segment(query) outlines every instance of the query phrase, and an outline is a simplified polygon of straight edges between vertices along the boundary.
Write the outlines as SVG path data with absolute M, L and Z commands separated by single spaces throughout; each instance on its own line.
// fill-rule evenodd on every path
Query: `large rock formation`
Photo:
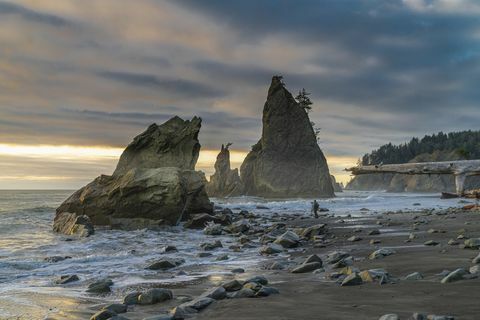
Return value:
M 333 175 L 331 175 L 332 187 L 333 185 L 334 192 L 343 192 L 343 188 L 344 188 L 342 183 L 338 183 L 336 180 L 335 176 Z
M 190 121 L 184 121 L 178 117 L 174 117 L 162 125 L 153 124 L 144 132 L 135 138 L 131 144 L 127 147 L 121 156 L 115 172 L 110 176 L 102 175 L 70 196 L 57 210 L 57 214 L 54 223 L 54 229 L 61 232 L 65 229 L 61 225 L 65 219 L 60 219 L 63 213 L 68 212 L 78 216 L 87 215 L 94 225 L 107 225 L 118 228 L 140 228 L 165 224 L 174 225 L 190 214 L 196 213 L 213 212 L 213 206 L 208 197 L 205 190 L 206 179 L 203 173 L 194 171 L 200 148 L 198 137 L 202 119 L 195 117 Z
M 225 197 L 238 196 L 243 193 L 243 186 L 237 169 L 231 169 L 230 160 L 230 153 L 229 149 L 230 143 L 221 146 L 221 150 L 217 157 L 215 164 L 215 173 L 212 175 L 206 189 L 209 196 L 216 197 Z
M 272 80 L 263 112 L 263 129 L 260 141 L 254 145 L 241 166 L 241 178 L 245 188 L 245 194 L 250 195 L 268 197 L 333 197 L 334 193 L 328 167 L 324 156 L 317 143 L 316 137 L 307 113 L 304 108 L 297 103 L 291 94 L 284 86 L 280 77 L 274 76 Z

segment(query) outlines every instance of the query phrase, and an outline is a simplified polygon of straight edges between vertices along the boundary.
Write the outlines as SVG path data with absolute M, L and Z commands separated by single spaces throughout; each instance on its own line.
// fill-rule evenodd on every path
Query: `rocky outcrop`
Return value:
M 410 175 L 386 173 L 384 174 L 367 174 L 354 177 L 347 185 L 345 189 L 353 190 L 376 191 L 401 192 L 455 192 L 455 179 L 453 175 L 440 175 L 436 174 L 428 175 Z M 411 162 L 451 161 L 463 159 L 455 152 L 441 152 L 437 151 L 430 154 L 423 154 L 419 155 L 410 161 Z M 466 178 L 465 187 L 468 190 L 476 189 L 480 187 L 480 176 L 472 176 Z
M 243 186 L 237 169 L 231 169 L 230 160 L 230 153 L 229 149 L 230 143 L 221 146 L 221 150 L 216 159 L 215 166 L 215 173 L 212 175 L 206 189 L 209 196 L 216 197 L 223 197 L 238 196 L 243 193 Z
M 338 183 L 336 180 L 336 179 L 334 175 L 329 176 L 331 177 L 332 185 L 335 193 L 336 192 L 343 192 L 343 188 L 344 188 L 342 183 Z
M 317 143 L 316 137 L 307 113 L 304 108 L 297 103 L 291 94 L 284 86 L 280 77 L 274 76 L 268 92 L 267 100 L 264 106 L 263 115 L 263 127 L 262 136 L 258 143 L 254 145 L 241 166 L 241 179 L 244 184 L 246 195 L 269 197 L 334 197 L 334 192 L 326 160 Z
M 206 180 L 204 174 L 193 170 L 197 161 L 200 148 L 198 136 L 202 119 L 194 117 L 192 121 L 186 121 L 175 117 L 161 125 L 152 125 L 143 133 L 135 138 L 122 155 L 113 176 L 102 175 L 70 196 L 57 210 L 55 221 L 55 231 L 63 232 L 60 218 L 66 212 L 79 216 L 86 215 L 94 225 L 106 225 L 116 228 L 132 229 L 150 227 L 157 227 L 161 225 L 175 225 L 182 219 L 193 213 L 209 213 L 213 211 L 213 206 L 208 197 L 205 190 Z
M 88 237 L 94 233 L 94 228 L 92 223 L 88 216 L 84 215 L 78 215 L 74 213 L 66 212 L 62 212 L 57 214 L 54 220 L 53 231 L 61 233 L 68 235 L 76 235 L 82 237 Z

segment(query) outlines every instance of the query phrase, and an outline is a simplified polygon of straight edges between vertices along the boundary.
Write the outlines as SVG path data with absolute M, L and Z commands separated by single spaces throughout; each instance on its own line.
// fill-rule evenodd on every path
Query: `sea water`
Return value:
M 0 319 L 21 317 L 25 309 L 35 307 L 39 300 L 28 298 L 35 294 L 42 294 L 78 298 L 84 297 L 87 284 L 95 280 L 108 277 L 114 281 L 114 292 L 122 292 L 121 289 L 144 284 L 181 282 L 229 271 L 235 267 L 250 268 L 262 260 L 256 249 L 248 249 L 241 252 L 232 252 L 227 246 L 236 244 L 236 240 L 227 236 L 215 237 L 204 235 L 201 230 L 187 230 L 179 226 L 159 231 L 139 230 L 135 231 L 99 230 L 90 238 L 76 239 L 52 232 L 52 223 L 56 207 L 72 193 L 72 191 L 14 191 L 0 190 Z M 355 216 L 368 215 L 386 211 L 411 210 L 422 210 L 426 208 L 442 208 L 458 206 L 458 199 L 440 200 L 438 194 L 423 194 L 346 191 L 331 199 L 319 199 L 320 206 L 329 210 L 329 214 L 340 216 L 350 215 Z M 252 197 L 238 197 L 226 199 L 212 199 L 218 207 L 228 207 L 234 211 L 247 210 L 261 216 L 268 216 L 275 213 L 284 214 L 311 215 L 311 199 L 269 200 Z M 163 257 L 185 259 L 185 264 L 181 267 L 192 270 L 188 275 L 172 277 L 169 272 L 162 275 L 155 271 L 145 269 L 148 264 Z M 212 242 L 218 239 L 222 241 L 224 248 L 212 252 L 214 256 L 202 258 L 198 257 L 199 245 L 204 242 Z M 60 276 L 74 274 L 79 275 L 80 281 L 64 286 L 57 286 L 54 281 Z M 53 256 L 68 256 L 72 258 L 55 263 L 46 262 L 45 258 Z M 162 250 L 165 245 L 174 245 L 179 249 L 177 253 L 164 254 Z M 217 262 L 216 257 L 228 252 L 229 260 Z

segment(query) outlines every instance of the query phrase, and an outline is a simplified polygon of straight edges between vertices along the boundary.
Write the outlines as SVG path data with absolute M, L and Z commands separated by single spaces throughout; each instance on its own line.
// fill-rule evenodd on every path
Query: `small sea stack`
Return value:
M 222 145 L 214 166 L 215 168 L 215 172 L 211 177 L 206 189 L 209 196 L 214 197 L 223 197 L 240 196 L 243 192 L 243 186 L 237 169 L 231 169 L 230 156 L 230 152 L 229 148 L 232 143 L 227 143 L 226 145 Z

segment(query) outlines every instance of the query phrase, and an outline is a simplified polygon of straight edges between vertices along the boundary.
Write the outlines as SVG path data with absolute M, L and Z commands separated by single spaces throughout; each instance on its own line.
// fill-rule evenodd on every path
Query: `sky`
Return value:
M 152 122 L 161 123 L 176 115 L 187 119 L 197 115 L 203 119 L 200 141 L 203 148 L 197 168 L 211 175 L 216 154 L 222 143 L 232 142 L 232 165 L 237 168 L 246 154 L 261 136 L 261 114 L 272 75 L 283 74 L 287 88 L 294 93 L 305 87 L 314 103 L 310 118 L 321 128 L 319 144 L 326 156 L 332 173 L 342 182 L 350 180 L 343 168 L 354 165 L 362 155 L 388 142 L 399 143 L 427 134 L 478 128 L 480 121 L 480 0 L 244 0 L 240 1 L 148 0 L 41 0 L 0 1 L 0 189 L 76 189 L 103 173 L 111 173 L 123 148 Z

